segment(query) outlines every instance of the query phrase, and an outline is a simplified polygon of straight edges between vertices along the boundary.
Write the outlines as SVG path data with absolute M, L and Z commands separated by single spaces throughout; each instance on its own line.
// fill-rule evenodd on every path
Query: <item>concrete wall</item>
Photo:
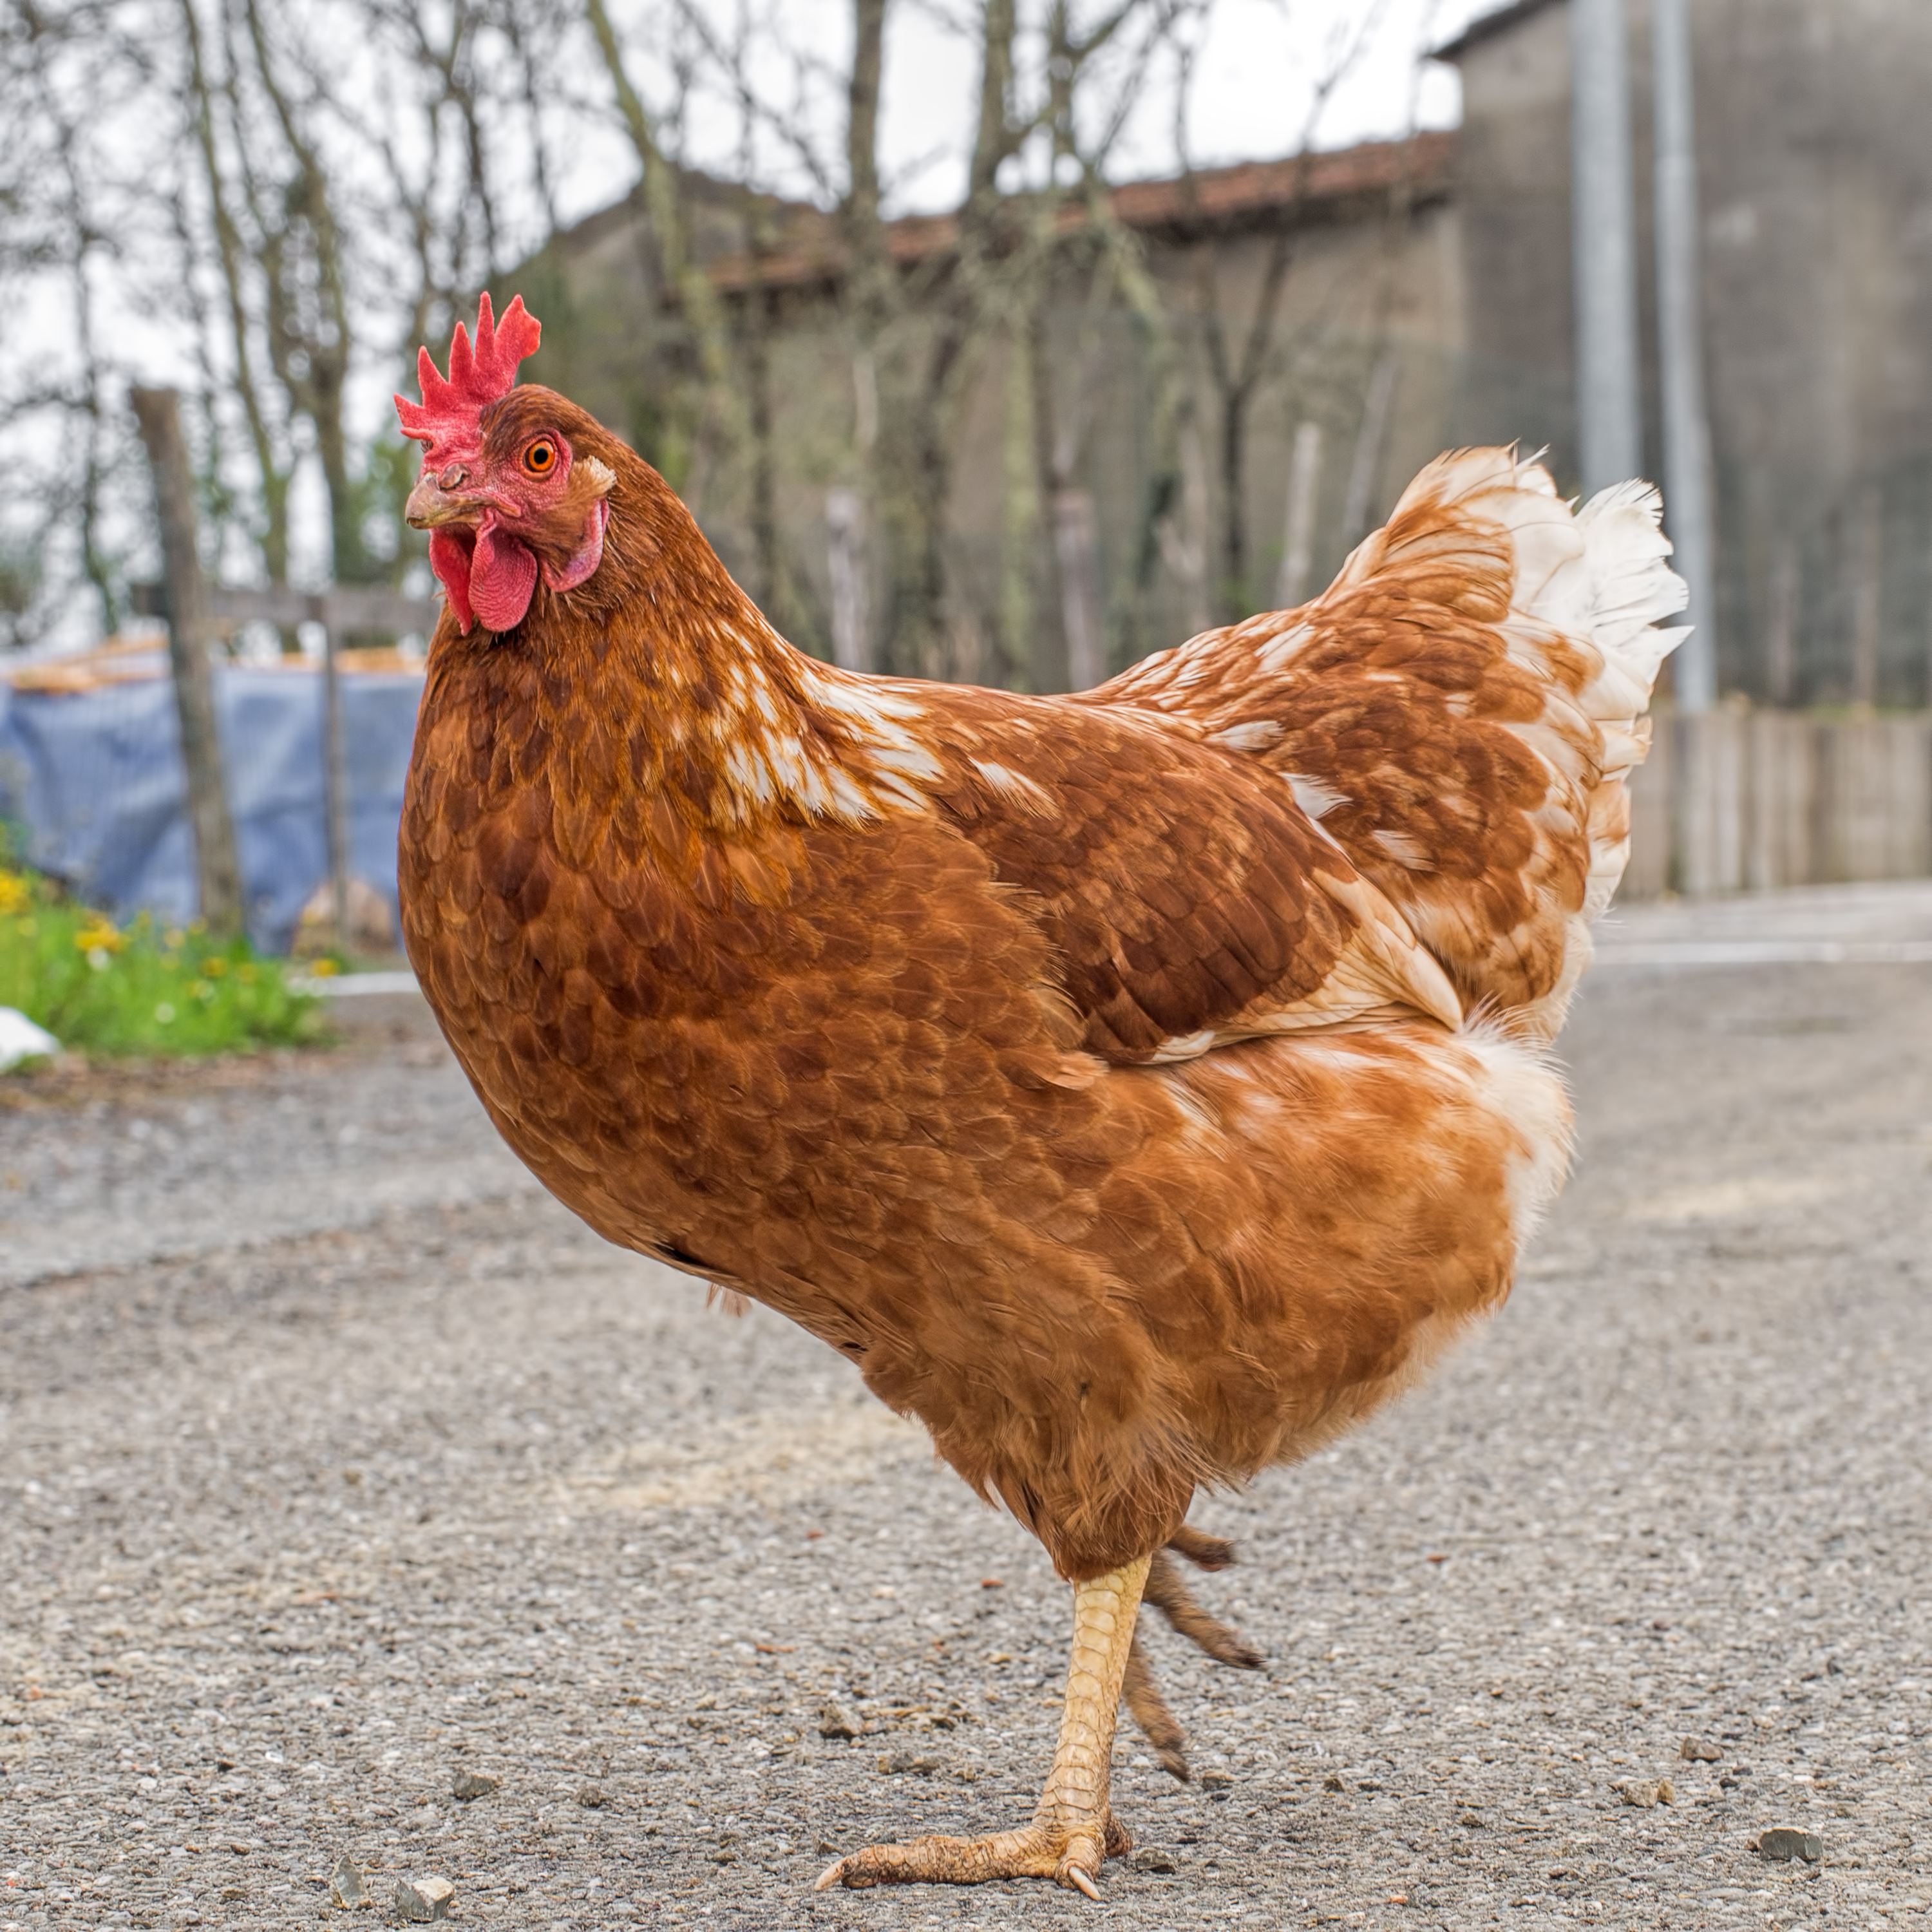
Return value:
M 1720 494 L 1724 681 L 1762 698 L 1927 703 L 1932 644 L 1932 146 L 1924 120 L 1932 91 L 1932 5 L 1922 0 L 1692 0 L 1704 236 L 1706 354 Z M 1457 56 L 1466 89 L 1458 194 L 1468 252 L 1467 340 L 1478 354 L 1568 380 L 1574 344 L 1569 234 L 1569 22 L 1564 4 L 1521 7 Z M 1644 311 L 1651 314 L 1648 0 L 1630 0 Z M 1551 436 L 1535 406 L 1500 382 L 1475 418 L 1483 434 Z M 1647 328 L 1648 467 L 1659 469 L 1653 332 Z M 1796 633 L 1790 676 L 1780 676 L 1773 633 L 1787 620 Z M 1574 442 L 1567 429 L 1552 440 L 1558 470 L 1574 474 Z M 1863 579 L 1876 572 L 1877 587 L 1858 634 Z
M 1415 207 L 1391 218 L 1387 194 L 1276 216 L 1255 212 L 1198 238 L 1154 227 L 1138 237 L 1163 314 L 1172 373 L 1162 406 L 1160 344 L 1102 263 L 1073 254 L 1051 318 L 1055 440 L 1071 454 L 1072 482 L 1093 494 L 1110 658 L 1114 666 L 1178 641 L 1215 616 L 1226 501 L 1218 459 L 1221 428 L 1207 347 L 1211 316 L 1219 314 L 1232 357 L 1240 358 L 1280 227 L 1291 222 L 1289 265 L 1248 417 L 1245 493 L 1252 604 L 1270 602 L 1282 551 L 1290 447 L 1299 422 L 1321 424 L 1323 452 L 1311 591 L 1324 583 L 1357 538 L 1344 513 L 1372 374 L 1384 356 L 1397 364 L 1391 414 L 1369 454 L 1368 518 L 1378 520 L 1416 470 L 1456 436 L 1456 354 L 1466 316 L 1459 218 L 1436 182 Z M 952 598 L 947 638 L 931 662 L 894 668 L 992 682 L 1054 682 L 1057 616 L 1033 452 L 1034 395 L 1015 318 L 974 344 L 955 407 L 948 559 Z M 664 464 L 734 569 L 748 562 L 748 477 L 741 438 L 662 451 L 664 388 L 680 352 L 668 331 L 651 336 L 648 256 L 631 205 L 592 218 L 525 273 L 547 334 L 530 375 L 565 390 Z M 833 290 L 820 285 L 780 298 L 772 346 L 778 510 L 787 561 L 772 614 L 802 644 L 823 650 L 829 644 L 828 489 L 856 479 L 854 363 Z M 916 313 L 888 344 L 875 372 L 881 416 L 908 407 L 928 326 Z M 892 635 L 892 583 L 880 541 L 873 544 L 872 607 L 881 644 Z M 890 537 L 895 505 L 888 477 L 874 506 L 877 535 Z

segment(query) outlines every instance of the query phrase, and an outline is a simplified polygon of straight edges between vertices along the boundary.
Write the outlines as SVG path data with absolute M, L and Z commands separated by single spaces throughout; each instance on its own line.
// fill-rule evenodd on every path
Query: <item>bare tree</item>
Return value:
M 1225 287 L 1218 249 L 1206 242 L 1207 224 L 1200 199 L 1200 170 L 1191 160 L 1187 116 L 1198 64 L 1198 44 L 1176 41 L 1180 74 L 1175 95 L 1174 141 L 1183 164 L 1182 184 L 1196 236 L 1189 299 L 1214 402 L 1220 526 L 1214 600 L 1221 621 L 1235 621 L 1255 608 L 1253 548 L 1248 521 L 1247 478 L 1252 408 L 1259 389 L 1278 365 L 1281 304 L 1295 261 L 1300 227 L 1295 218 L 1307 195 L 1313 152 L 1311 140 L 1331 97 L 1367 51 L 1389 0 L 1371 0 L 1363 11 L 1339 16 L 1311 81 L 1300 125 L 1292 148 L 1297 160 L 1284 206 L 1278 212 L 1246 314 L 1238 318 Z
M 0 282 L 10 298 L 0 309 L 0 434 L 9 447 L 10 487 L 0 510 L 0 644 L 30 643 L 60 622 L 74 588 L 89 590 L 104 626 L 112 629 L 124 614 L 123 542 L 113 526 L 129 508 L 127 443 L 117 417 L 118 370 L 111 329 L 102 316 L 102 286 L 116 268 L 117 219 L 140 187 L 116 176 L 102 139 L 100 118 L 142 91 L 148 80 L 138 40 L 122 30 L 117 10 L 84 0 L 5 0 L 0 5 L 0 121 L 8 133 L 0 148 Z M 21 293 L 38 283 L 68 325 L 62 337 L 20 348 L 19 320 L 34 312 Z

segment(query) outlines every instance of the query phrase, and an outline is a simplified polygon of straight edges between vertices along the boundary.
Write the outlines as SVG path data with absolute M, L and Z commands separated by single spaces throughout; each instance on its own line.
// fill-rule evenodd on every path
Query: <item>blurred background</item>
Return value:
M 1697 621 L 1639 791 L 1631 896 L 1932 874 L 1932 10 L 1918 0 L 0 0 L 0 801 L 20 854 L 113 911 L 208 910 L 211 782 L 230 822 L 240 916 L 262 946 L 288 946 L 306 908 L 345 952 L 383 948 L 398 808 L 434 584 L 398 511 L 416 466 L 388 400 L 483 291 L 523 295 L 545 332 L 526 374 L 583 402 L 664 470 L 745 585 L 801 647 L 852 667 L 1045 691 L 1084 687 L 1204 627 L 1312 596 L 1438 449 L 1479 440 L 1540 447 L 1568 493 L 1642 473 L 1661 482 Z

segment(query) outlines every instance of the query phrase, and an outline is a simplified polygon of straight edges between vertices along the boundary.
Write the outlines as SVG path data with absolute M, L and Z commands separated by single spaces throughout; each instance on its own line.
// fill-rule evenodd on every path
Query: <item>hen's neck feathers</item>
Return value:
M 922 784 L 942 770 L 916 728 L 926 709 L 904 686 L 844 672 L 806 656 L 780 638 L 726 570 L 686 508 L 651 466 L 586 418 L 566 428 L 579 460 L 592 456 L 615 471 L 602 565 L 584 586 L 561 594 L 540 586 L 523 622 L 501 635 L 440 631 L 430 666 L 432 697 L 461 699 L 542 754 L 543 777 L 553 792 L 608 791 L 621 772 L 638 794 L 676 799 L 683 815 L 721 832 L 778 815 L 866 824 L 890 813 L 928 809 Z

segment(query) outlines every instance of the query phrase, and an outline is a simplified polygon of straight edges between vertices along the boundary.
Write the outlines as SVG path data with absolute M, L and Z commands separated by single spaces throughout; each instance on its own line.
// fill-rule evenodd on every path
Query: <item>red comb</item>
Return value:
M 405 436 L 433 444 L 442 436 L 472 428 L 482 408 L 507 394 L 515 383 L 518 364 L 537 350 L 541 338 L 541 324 L 525 310 L 520 296 L 514 297 L 499 326 L 494 320 L 490 296 L 486 291 L 480 298 L 474 347 L 462 322 L 457 325 L 452 340 L 447 380 L 438 370 L 427 346 L 419 349 L 418 367 L 422 402 L 418 405 L 398 396 L 394 398 Z

